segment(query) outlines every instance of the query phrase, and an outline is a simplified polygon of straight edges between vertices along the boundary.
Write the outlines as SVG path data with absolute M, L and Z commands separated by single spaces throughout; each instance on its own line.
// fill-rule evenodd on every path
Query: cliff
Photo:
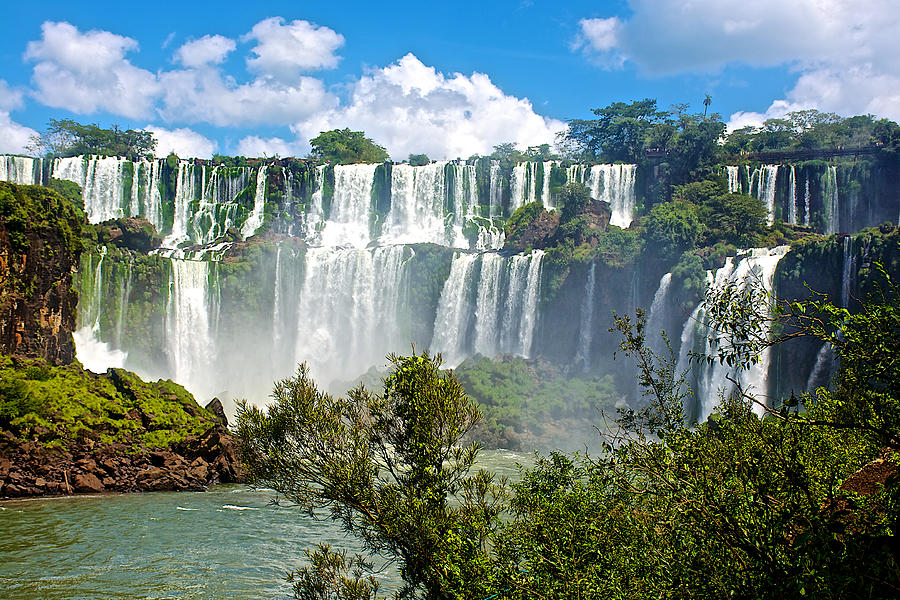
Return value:
M 141 223 L 113 223 L 99 232 L 90 231 L 73 203 L 48 188 L 0 183 L 0 380 L 0 497 L 96 492 L 201 489 L 212 483 L 238 481 L 242 475 L 230 435 L 211 404 L 211 411 L 200 407 L 185 389 L 169 380 L 147 383 L 128 371 L 113 369 L 98 375 L 85 370 L 77 363 L 72 332 L 75 328 L 77 296 L 71 282 L 82 251 L 82 235 L 126 234 L 141 231 Z
M 68 364 L 75 360 L 75 349 L 71 333 L 75 326 L 77 297 L 72 287 L 72 274 L 81 251 L 81 222 L 72 204 L 50 189 L 38 186 L 22 186 L 0 182 L 0 353 L 42 359 L 54 364 Z

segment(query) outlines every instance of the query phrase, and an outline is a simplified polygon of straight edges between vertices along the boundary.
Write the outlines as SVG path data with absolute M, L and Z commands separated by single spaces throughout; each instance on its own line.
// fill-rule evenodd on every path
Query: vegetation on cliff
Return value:
M 900 483 L 896 477 L 900 434 L 896 364 L 900 326 L 900 307 L 896 299 L 871 301 L 856 316 L 830 304 L 795 304 L 792 313 L 826 315 L 808 323 L 804 333 L 833 343 L 842 361 L 834 391 L 823 390 L 757 415 L 752 409 L 758 400 L 743 390 L 722 400 L 720 412 L 700 426 L 687 426 L 683 410 L 684 386 L 671 361 L 644 345 L 645 319 L 617 319 L 622 351 L 636 360 L 651 403 L 643 410 L 622 412 L 618 431 L 595 457 L 551 454 L 512 485 L 472 470 L 476 448 L 456 446 L 478 416 L 452 375 L 440 375 L 437 362 L 426 355 L 398 359 L 381 395 L 359 388 L 340 400 L 320 393 L 304 372 L 277 385 L 274 406 L 264 412 L 246 407 L 239 419 L 244 453 L 257 480 L 312 510 L 325 508 L 364 544 L 365 551 L 398 562 L 409 598 L 628 598 L 741 597 L 892 598 L 900 585 L 900 571 L 893 542 L 898 526 Z M 311 562 L 294 577 L 298 598 L 377 598 L 378 589 L 364 561 L 321 547 L 306 553 Z M 727 308 L 754 291 L 732 288 L 707 300 L 727 339 L 745 325 L 731 320 Z M 726 353 L 713 358 L 748 366 L 759 349 L 725 344 Z
M 132 373 L 121 369 L 112 369 L 106 374 L 99 375 L 83 370 L 79 364 L 52 366 L 40 361 L 0 356 L 0 426 L 22 441 L 39 441 L 47 447 L 64 447 L 74 443 L 124 444 L 134 450 L 165 448 L 190 436 L 203 434 L 218 422 L 212 415 L 199 406 L 183 387 L 168 380 L 151 383 L 144 382 Z

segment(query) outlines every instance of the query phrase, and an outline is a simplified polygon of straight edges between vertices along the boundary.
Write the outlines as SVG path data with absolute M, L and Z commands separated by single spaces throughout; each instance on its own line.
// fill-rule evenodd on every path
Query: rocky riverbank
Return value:
M 213 484 L 241 481 L 242 475 L 232 438 L 224 427 L 217 425 L 201 436 L 192 436 L 168 449 L 156 450 L 142 448 L 137 451 L 122 443 L 72 446 L 66 449 L 47 448 L 39 442 L 18 440 L 10 431 L 0 432 L 0 497 L 7 498 L 110 492 L 178 491 L 184 490 L 199 491 Z

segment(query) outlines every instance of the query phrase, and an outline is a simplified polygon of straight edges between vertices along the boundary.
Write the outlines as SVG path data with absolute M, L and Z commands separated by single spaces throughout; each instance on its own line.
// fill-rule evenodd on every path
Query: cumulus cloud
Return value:
M 846 114 L 873 113 L 897 119 L 900 115 L 900 64 L 894 59 L 900 52 L 900 4 L 892 0 L 858 0 L 852 3 L 841 0 L 760 0 L 750 3 L 739 0 L 628 0 L 632 15 L 623 19 L 582 19 L 574 46 L 598 61 L 608 63 L 611 58 L 631 63 L 647 75 L 664 75 L 692 71 L 716 71 L 730 64 L 742 64 L 757 67 L 787 65 L 798 73 L 797 84 L 763 113 L 736 113 L 731 120 L 733 125 L 771 116 L 782 116 L 786 107 L 804 108 L 809 107 Z
M 45 22 L 42 26 L 42 39 L 28 43 L 24 57 L 35 63 L 32 80 L 35 87 L 35 97 L 45 105 L 67 109 L 82 114 L 105 111 L 131 118 L 139 118 L 151 114 L 154 101 L 160 90 L 155 74 L 132 65 L 125 55 L 139 47 L 135 40 L 105 31 L 89 31 L 83 34 L 73 25 L 63 22 Z
M 190 41 L 182 45 L 175 53 L 175 60 L 189 68 L 200 68 L 212 64 L 219 64 L 223 62 L 229 53 L 235 50 L 236 46 L 235 41 L 220 35 L 206 35 L 199 39 Z
M 291 80 L 301 73 L 316 70 L 336 67 L 340 58 L 333 53 L 344 44 L 344 37 L 328 27 L 316 25 L 304 20 L 295 20 L 286 24 L 282 17 L 272 17 L 257 23 L 248 34 L 243 37 L 243 41 L 256 40 L 257 44 L 251 50 L 254 56 L 247 59 L 247 66 L 251 71 L 284 81 Z
M 216 143 L 203 135 L 188 128 L 167 129 L 153 125 L 148 125 L 143 128 L 152 132 L 157 141 L 156 157 L 164 157 L 173 152 L 181 157 L 192 158 L 210 158 L 216 149 Z
M 368 136 L 384 146 L 395 159 L 405 158 L 409 153 L 425 153 L 434 158 L 451 158 L 490 153 L 494 144 L 511 141 L 522 147 L 553 142 L 555 133 L 565 128 L 565 123 L 537 115 L 529 101 L 504 94 L 485 74 L 475 73 L 469 76 L 458 73 L 447 76 L 424 64 L 412 54 L 408 54 L 395 63 L 361 77 L 352 87 L 349 100 L 344 106 L 317 114 L 312 118 L 297 124 L 295 130 L 308 139 L 325 130 L 347 127 L 364 130 Z
M 203 122 L 221 126 L 244 126 L 267 123 L 285 125 L 293 121 L 307 118 L 317 111 L 332 107 L 336 101 L 325 89 L 324 84 L 320 80 L 309 77 L 299 77 L 290 85 L 259 79 L 242 84 L 214 69 L 190 69 L 167 72 L 160 75 L 160 81 L 164 89 L 160 111 L 163 117 L 170 121 Z
M 21 108 L 24 103 L 24 95 L 22 91 L 9 86 L 5 80 L 0 79 L 0 153 L 22 154 L 26 153 L 26 148 L 32 135 L 37 135 L 36 131 L 13 121 L 10 116 L 11 111 Z
M 271 157 L 275 156 L 284 157 L 305 155 L 309 149 L 309 145 L 299 142 L 291 142 L 278 137 L 264 138 L 257 136 L 247 136 L 240 140 L 237 147 L 237 154 L 250 157 Z

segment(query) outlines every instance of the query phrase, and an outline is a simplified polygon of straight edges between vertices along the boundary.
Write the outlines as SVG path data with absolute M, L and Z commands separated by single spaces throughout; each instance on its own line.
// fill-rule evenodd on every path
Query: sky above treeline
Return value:
M 0 27 L 0 152 L 23 153 L 30 136 L 45 128 L 49 118 L 154 130 L 160 155 L 208 157 L 214 153 L 251 156 L 305 156 L 319 131 L 345 127 L 364 131 L 399 161 L 411 153 L 425 153 L 436 159 L 488 154 L 496 143 L 514 142 L 521 148 L 551 142 L 569 118 L 591 118 L 590 109 L 650 97 L 662 108 L 684 103 L 701 113 L 706 93 L 712 97 L 711 107 L 733 128 L 809 107 L 842 115 L 871 114 L 900 121 L 900 3 L 896 0 L 755 0 L 463 1 L 426 3 L 340 2 L 231 3 L 49 2 L 7 4 Z

